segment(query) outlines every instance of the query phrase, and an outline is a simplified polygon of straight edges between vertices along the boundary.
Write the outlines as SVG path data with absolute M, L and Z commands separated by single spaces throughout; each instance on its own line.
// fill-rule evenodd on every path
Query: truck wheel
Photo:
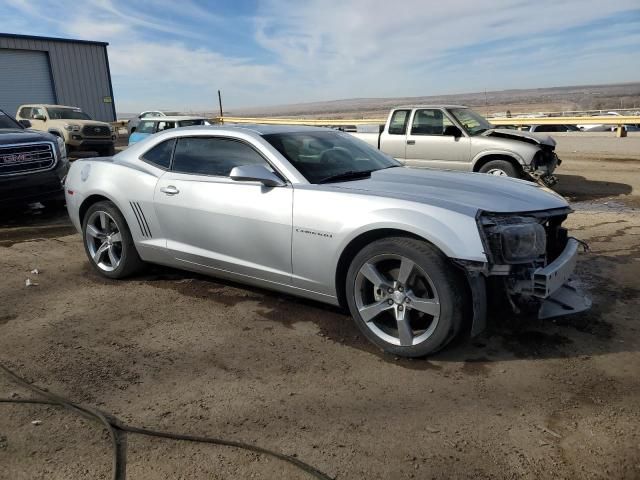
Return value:
M 421 357 L 438 351 L 450 342 L 460 330 L 468 304 L 467 291 L 462 277 L 441 252 L 426 242 L 410 238 L 394 237 L 376 241 L 363 248 L 354 258 L 347 273 L 346 294 L 349 309 L 358 327 L 371 342 L 391 354 L 407 357 Z
M 498 176 L 506 176 L 514 178 L 520 178 L 521 176 L 519 172 L 515 166 L 508 161 L 504 160 L 493 160 L 488 162 L 479 169 L 479 172 Z
M 107 277 L 117 279 L 127 277 L 141 269 L 143 263 L 138 254 L 129 229 L 123 216 L 116 206 L 111 201 L 101 201 L 90 206 L 83 219 L 82 228 L 85 250 L 92 267 L 101 274 Z

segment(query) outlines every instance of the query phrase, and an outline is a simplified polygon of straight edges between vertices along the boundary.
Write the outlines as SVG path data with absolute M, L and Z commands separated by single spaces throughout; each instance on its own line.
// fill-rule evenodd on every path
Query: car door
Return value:
M 216 136 L 179 137 L 175 147 L 171 169 L 159 179 L 154 196 L 155 207 L 167 241 L 167 248 L 178 263 L 276 283 L 287 284 L 291 283 L 291 250 L 293 190 L 290 184 L 280 187 L 267 187 L 256 181 L 234 181 L 229 176 L 231 169 L 236 166 L 258 164 L 274 170 L 259 152 L 249 144 L 238 139 Z
M 47 130 L 46 125 L 46 121 L 47 117 L 45 109 L 42 107 L 32 107 L 31 112 L 31 116 L 30 120 L 33 129 L 45 131 Z
M 415 109 L 409 131 L 406 137 L 406 164 L 413 166 L 424 166 L 445 169 L 470 169 L 470 139 L 464 131 L 461 136 L 455 136 L 451 134 L 454 123 L 442 109 L 432 108 L 428 109 Z
M 409 109 L 399 109 L 392 112 L 390 117 L 387 126 L 380 139 L 380 147 L 382 151 L 400 161 L 404 161 L 406 156 L 406 140 L 407 128 L 411 110 Z

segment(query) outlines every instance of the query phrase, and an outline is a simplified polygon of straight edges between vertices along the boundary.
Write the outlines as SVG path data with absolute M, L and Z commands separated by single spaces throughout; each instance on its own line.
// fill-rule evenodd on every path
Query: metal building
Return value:
M 94 119 L 109 122 L 116 120 L 116 114 L 107 51 L 107 43 L 99 42 L 0 33 L 0 108 L 14 116 L 19 105 L 33 103 L 59 104 L 79 107 Z

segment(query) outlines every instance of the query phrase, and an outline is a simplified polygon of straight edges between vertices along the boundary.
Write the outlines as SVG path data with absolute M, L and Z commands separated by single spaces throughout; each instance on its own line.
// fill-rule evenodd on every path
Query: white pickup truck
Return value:
M 555 153 L 555 141 L 550 136 L 508 129 L 496 129 L 483 116 L 464 106 L 439 105 L 435 106 L 404 106 L 391 110 L 386 123 L 369 133 L 360 131 L 351 134 L 410 166 L 455 170 L 464 170 L 539 181 L 548 186 L 554 185 L 557 181 L 552 173 L 561 162 Z

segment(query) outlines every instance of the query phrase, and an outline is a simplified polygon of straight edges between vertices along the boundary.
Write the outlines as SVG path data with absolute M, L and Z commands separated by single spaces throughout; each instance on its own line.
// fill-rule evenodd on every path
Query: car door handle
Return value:
M 407 140 L 406 143 L 408 145 L 415 145 L 415 140 Z
M 175 186 L 169 185 L 169 186 L 159 188 L 161 189 L 159 190 L 167 195 L 171 195 L 169 196 L 175 195 L 179 193 L 179 191 Z

